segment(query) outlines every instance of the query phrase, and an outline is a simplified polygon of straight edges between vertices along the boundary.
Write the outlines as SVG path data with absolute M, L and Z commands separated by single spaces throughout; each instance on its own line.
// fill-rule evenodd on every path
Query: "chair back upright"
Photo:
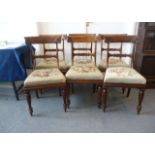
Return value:
M 105 46 L 104 46 L 106 38 L 114 38 L 112 37 L 117 38 L 118 38 L 128 35 L 126 34 L 99 34 L 98 37 L 98 39 L 101 43 L 101 48 L 100 52 L 101 50 L 100 57 L 101 61 L 103 58 L 104 51 L 107 57 L 107 54 L 108 51 L 111 52 L 109 51 L 114 52 L 122 53 L 122 43 L 119 44 L 119 47 L 111 47 L 110 44 L 108 48 L 107 46 L 109 45 Z
M 61 37 L 63 36 L 59 35 L 44 35 L 42 36 L 33 36 L 25 37 L 25 41 L 28 46 L 29 46 L 32 58 L 32 62 L 33 68 L 34 70 L 36 66 L 36 61 L 40 59 L 45 59 L 52 58 L 52 57 L 56 58 L 57 62 L 57 66 L 59 67 L 59 60 L 58 62 L 59 58 L 58 51 L 59 51 L 58 44 L 62 43 L 61 42 Z M 46 44 L 50 44 L 55 45 L 56 48 L 55 49 L 51 49 L 49 50 L 55 51 L 56 54 L 53 55 L 49 54 L 44 53 L 46 52 L 41 52 L 40 48 L 44 48 L 45 43 Z M 35 46 L 38 45 L 39 51 L 39 52 L 38 54 L 35 50 Z M 52 59 L 51 60 L 52 62 Z
M 60 45 L 59 43 L 58 50 L 58 54 L 61 55 L 62 55 L 62 60 L 66 61 L 65 60 L 65 56 L 64 43 L 65 38 L 66 40 L 66 35 L 59 35 L 61 36 L 61 40 L 62 40 Z M 43 46 L 43 50 L 45 55 L 47 54 L 51 54 L 49 53 L 54 54 L 56 53 L 56 47 L 52 47 L 47 44 L 44 44 Z M 48 36 L 46 37 L 51 36 L 55 37 L 53 36 L 59 36 L 57 35 L 39 35 L 42 36 Z M 60 56 L 59 57 L 60 59 Z
M 109 63 L 109 58 L 112 57 L 120 58 L 129 57 L 131 60 L 131 64 L 133 67 L 134 61 L 135 49 L 135 45 L 137 41 L 137 36 L 133 35 L 126 35 L 122 36 L 107 36 L 104 41 L 105 41 L 106 44 L 107 42 L 107 58 L 106 60 L 108 65 Z M 113 53 L 110 51 L 114 51 L 119 49 L 114 48 L 113 50 L 110 46 L 110 44 L 117 44 L 119 43 L 121 44 L 120 49 L 120 53 Z M 132 51 L 130 51 L 130 53 L 124 51 L 123 46 L 126 44 L 128 44 L 132 45 Z M 127 50 L 126 47 L 125 50 Z
M 88 58 L 89 56 L 89 60 L 93 60 L 94 58 L 94 65 L 96 65 L 96 50 L 97 46 L 96 43 L 97 41 L 96 34 L 69 34 L 68 38 L 68 42 L 71 43 L 71 59 L 72 65 L 74 65 L 75 57 L 83 57 L 83 58 L 87 57 Z M 84 46 L 80 46 L 81 43 Z

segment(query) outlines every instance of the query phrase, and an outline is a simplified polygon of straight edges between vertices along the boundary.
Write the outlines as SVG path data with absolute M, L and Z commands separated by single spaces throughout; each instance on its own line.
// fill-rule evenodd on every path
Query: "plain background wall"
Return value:
M 38 33 L 37 26 L 36 22 L 0 22 L 0 41 L 17 42 L 24 42 L 24 36 L 35 35 L 39 34 Z

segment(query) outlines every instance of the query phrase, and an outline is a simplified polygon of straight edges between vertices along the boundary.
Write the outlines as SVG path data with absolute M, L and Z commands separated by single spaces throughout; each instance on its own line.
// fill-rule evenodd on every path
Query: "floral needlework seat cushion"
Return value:
M 35 86 L 49 84 L 54 84 L 65 83 L 66 81 L 65 77 L 64 76 L 59 69 L 55 68 L 51 69 L 45 69 L 35 70 L 28 76 L 24 82 L 24 86 Z
M 98 68 L 102 71 L 106 70 L 107 67 L 128 67 L 130 66 L 123 61 L 118 58 L 110 58 L 109 61 L 109 65 L 107 65 L 107 63 L 106 59 L 102 59 L 98 66 Z
M 144 85 L 146 84 L 146 80 L 142 75 L 132 68 L 124 67 L 115 67 L 111 68 L 108 68 L 105 73 L 104 82 L 105 83 L 115 83 L 130 84 L 140 84 Z
M 104 76 L 102 72 L 96 67 L 90 66 L 72 66 L 66 74 L 66 79 L 71 80 L 103 80 Z

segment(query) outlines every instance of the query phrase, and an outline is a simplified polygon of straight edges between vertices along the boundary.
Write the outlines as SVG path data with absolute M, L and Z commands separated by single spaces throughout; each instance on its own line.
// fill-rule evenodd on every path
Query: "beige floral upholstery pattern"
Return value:
M 73 80 L 103 80 L 104 75 L 103 75 L 102 71 L 101 73 L 97 67 L 89 66 L 72 66 L 66 74 L 66 79 Z
M 122 67 L 120 66 L 125 67 L 131 67 L 123 61 L 118 58 L 110 58 L 109 61 L 109 65 L 107 65 L 107 60 L 105 59 L 101 60 L 101 61 L 98 66 L 98 68 L 102 71 L 106 70 L 107 67 Z
M 43 59 L 36 65 L 36 69 L 53 68 L 57 68 L 58 66 L 57 67 L 57 62 L 56 58 L 51 58 L 49 59 Z M 65 70 L 69 69 L 69 65 L 66 64 L 64 60 L 59 60 L 59 69 L 61 70 Z
M 47 85 L 50 84 L 65 83 L 66 81 L 65 77 L 64 76 L 60 71 L 59 69 L 55 68 L 51 69 L 45 69 L 35 70 L 28 76 L 24 82 L 24 86 L 35 86 L 47 84 Z
M 106 71 L 104 79 L 104 83 L 121 83 L 124 84 L 122 83 L 126 84 L 124 83 L 129 84 L 144 84 L 144 85 L 146 84 L 146 80 L 142 75 L 132 68 L 124 67 L 114 67 L 112 68 L 108 68 Z

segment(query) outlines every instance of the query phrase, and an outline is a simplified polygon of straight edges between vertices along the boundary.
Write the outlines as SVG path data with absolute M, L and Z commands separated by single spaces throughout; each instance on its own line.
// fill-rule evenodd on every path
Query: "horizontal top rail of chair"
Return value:
M 111 36 L 107 36 L 104 41 L 107 43 L 120 43 L 120 42 L 124 43 L 128 43 L 133 42 L 133 43 L 137 41 L 137 36 L 133 35 L 130 35 L 126 36 L 119 36 L 115 37 Z
M 92 43 L 97 41 L 96 35 L 88 35 L 90 36 L 86 35 L 82 36 L 80 35 L 72 35 L 68 36 L 68 42 L 75 43 Z
M 85 37 L 88 36 L 86 37 L 92 36 L 96 36 L 96 34 L 92 34 L 84 33 L 71 33 L 73 34 L 69 34 L 68 37 L 71 36 L 78 36 Z
M 38 36 L 54 36 L 52 37 L 57 36 L 55 37 L 59 36 L 64 40 L 68 38 L 67 35 L 68 34 L 41 34 Z
M 127 36 L 127 34 L 98 34 L 98 40 L 103 40 L 107 37 L 116 37 Z
M 53 36 L 49 35 L 50 36 L 39 36 L 25 37 L 25 39 L 26 43 L 31 44 L 38 44 L 53 43 L 61 43 L 61 35 L 57 35 Z
M 73 53 L 74 56 L 95 56 L 97 54 L 93 53 Z

